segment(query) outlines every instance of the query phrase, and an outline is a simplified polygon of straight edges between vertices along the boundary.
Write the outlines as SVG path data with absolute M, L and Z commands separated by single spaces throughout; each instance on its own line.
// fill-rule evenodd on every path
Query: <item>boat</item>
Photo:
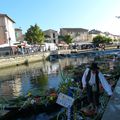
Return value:
M 3 109 L 9 112 L 6 113 L 6 114 L 0 117 L 0 120 L 15 120 L 19 118 L 24 118 L 30 116 L 44 113 L 49 114 L 56 112 L 60 110 L 62 106 L 58 105 L 56 102 L 56 97 L 57 97 L 55 93 L 51 93 L 51 95 L 49 96 L 47 96 L 47 101 L 46 99 L 43 103 L 43 101 L 44 100 L 40 99 L 44 97 L 42 96 L 43 97 L 39 96 L 30 96 L 26 98 L 26 96 L 23 100 L 23 98 L 19 98 L 19 101 L 20 101 L 18 105 L 17 104 L 15 101 L 17 101 L 18 99 L 18 98 L 16 99 L 11 100 L 10 99 L 9 104 L 4 104 L 4 107 L 0 107 Z M 12 106 L 11 103 L 13 103 L 14 100 L 14 103 Z M 44 98 L 46 97 L 45 95 Z
M 0 120 L 15 120 L 19 118 L 24 118 L 29 117 L 33 115 L 36 115 L 44 113 L 48 114 L 48 115 L 55 112 L 59 111 L 61 108 L 61 106 L 56 103 L 52 103 L 54 104 L 48 104 L 47 106 L 45 105 L 37 105 L 39 104 L 30 105 L 26 107 L 21 109 L 16 107 L 14 108 L 6 108 L 4 109 L 9 110 L 9 112 L 5 114 L 5 115 L 0 118 Z
M 12 120 L 23 117 L 27 117 L 33 115 L 35 115 L 43 113 L 50 114 L 60 110 L 61 108 L 61 106 L 56 103 L 57 95 L 57 93 L 51 88 L 46 95 L 37 95 L 35 96 L 33 95 L 29 92 L 26 96 L 19 96 L 21 97 L 14 98 L 10 100 L 5 100 L 3 97 L 3 103 L 1 100 L 1 106 L 0 106 L 2 110 L 7 111 L 6 114 L 2 115 L 0 118 L 0 120 Z

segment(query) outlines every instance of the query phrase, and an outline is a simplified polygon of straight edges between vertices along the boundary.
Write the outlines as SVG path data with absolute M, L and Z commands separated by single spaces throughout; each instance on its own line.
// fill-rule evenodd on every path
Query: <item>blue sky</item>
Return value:
M 59 30 L 59 28 L 64 28 L 68 27 L 75 28 L 84 28 L 89 30 L 94 29 L 100 30 L 104 32 L 107 31 L 111 33 L 120 35 L 120 20 L 115 17 L 116 16 L 120 15 L 120 0 L 0 0 L 0 13 L 6 14 L 16 22 L 17 23 L 13 26 L 18 28 L 21 27 L 23 31 L 23 34 L 30 26 L 31 25 L 38 24 L 42 30 L 52 29 L 60 31 Z

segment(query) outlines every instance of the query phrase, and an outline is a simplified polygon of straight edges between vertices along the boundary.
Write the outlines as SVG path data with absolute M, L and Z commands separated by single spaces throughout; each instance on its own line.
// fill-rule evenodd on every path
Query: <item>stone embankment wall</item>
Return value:
M 14 56 L 4 57 L 2 58 L 1 56 L 0 61 L 0 69 L 3 68 L 9 67 L 12 66 L 17 66 L 23 64 L 28 64 L 28 63 L 40 61 L 47 58 L 50 54 L 50 52 L 44 52 L 42 53 L 38 53 L 27 55 L 18 55 Z
M 32 54 L 26 55 L 28 54 L 22 55 L 8 56 L 4 57 L 0 57 L 0 69 L 3 68 L 14 66 L 22 65 L 23 64 L 27 64 L 33 62 L 41 61 L 41 60 L 45 59 L 51 55 L 56 54 L 64 54 L 62 53 L 66 54 L 70 54 L 71 51 L 69 50 L 61 50 L 57 51 L 45 52 L 40 52 Z
M 48 56 L 56 54 L 71 54 L 71 52 L 79 53 L 88 52 L 92 52 L 90 51 L 95 52 L 97 51 L 91 49 L 79 50 L 73 50 L 67 49 L 69 50 L 62 50 L 54 51 L 46 52 L 42 52 L 26 55 L 27 54 L 23 55 L 19 55 L 4 57 L 0 57 L 0 69 L 3 68 L 9 67 L 12 66 L 17 66 L 23 64 L 27 64 L 32 62 L 36 62 L 47 58 Z M 106 50 L 115 49 L 117 48 L 113 48 L 109 47 L 111 48 L 106 48 Z

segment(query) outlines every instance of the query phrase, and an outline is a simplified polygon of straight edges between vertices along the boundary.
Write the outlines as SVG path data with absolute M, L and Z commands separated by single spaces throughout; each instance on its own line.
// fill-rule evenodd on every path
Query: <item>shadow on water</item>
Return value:
M 39 75 L 34 77 L 31 79 L 31 83 L 33 86 L 32 85 L 33 88 L 37 86 L 38 87 L 43 87 L 41 86 L 47 85 L 48 81 L 48 75 L 46 73 L 45 75 L 42 69 L 39 70 L 41 71 Z

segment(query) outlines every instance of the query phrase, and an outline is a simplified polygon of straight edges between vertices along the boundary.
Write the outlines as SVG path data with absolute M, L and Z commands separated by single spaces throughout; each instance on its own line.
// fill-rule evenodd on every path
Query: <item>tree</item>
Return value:
M 60 35 L 58 37 L 59 40 L 63 40 L 64 38 L 64 36 Z
M 112 40 L 111 38 L 110 38 L 105 38 L 105 43 L 108 44 L 113 41 Z
M 103 43 L 103 37 L 99 35 L 99 36 L 94 37 L 93 40 L 93 44 L 98 47 L 100 43 Z
M 64 40 L 67 44 L 72 43 L 72 39 L 73 40 L 70 35 L 66 35 L 64 36 L 63 37 L 63 42 Z
M 34 43 L 40 44 L 44 42 L 44 34 L 37 24 L 36 23 L 33 27 L 32 24 L 25 34 L 25 40 L 33 44 Z
M 101 44 L 107 44 L 111 42 L 113 40 L 110 38 L 106 37 L 98 35 L 99 36 L 94 37 L 93 40 L 93 44 L 98 47 L 100 43 Z

